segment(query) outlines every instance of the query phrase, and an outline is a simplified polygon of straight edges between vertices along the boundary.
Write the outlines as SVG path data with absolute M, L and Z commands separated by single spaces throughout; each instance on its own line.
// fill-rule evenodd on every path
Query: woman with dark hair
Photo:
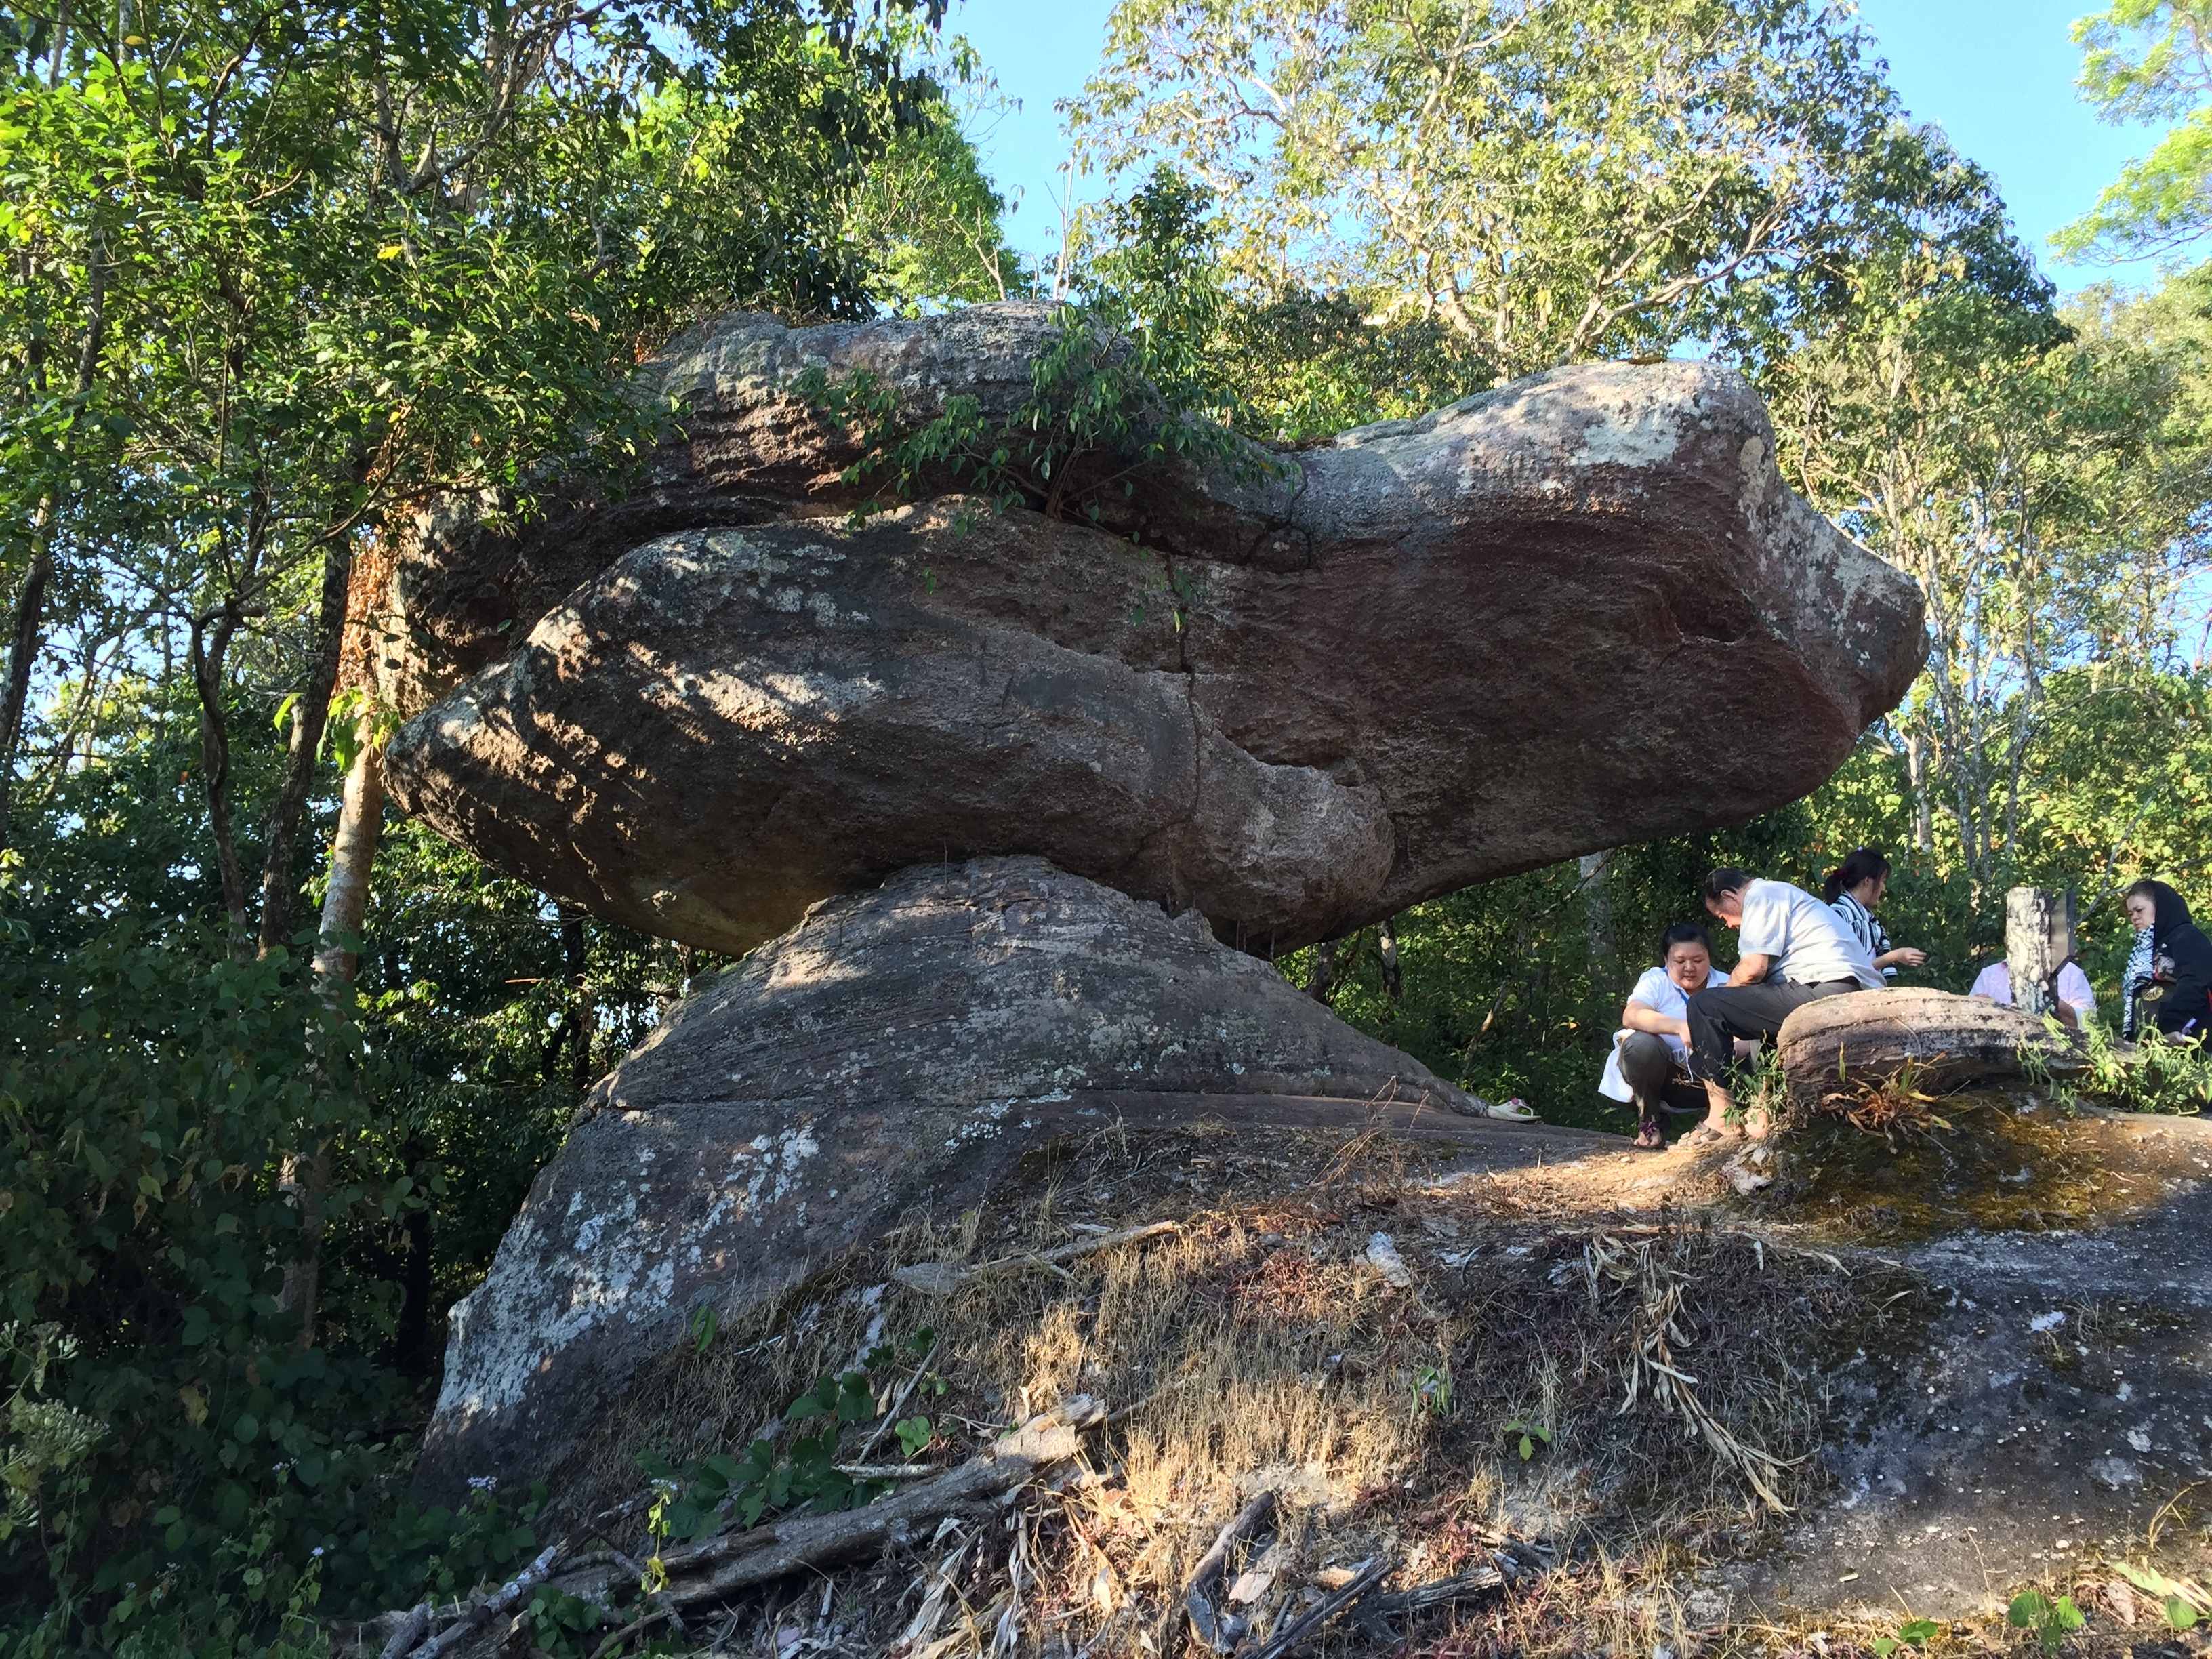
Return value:
M 1825 880 L 1823 897 L 1872 957 L 1886 981 L 1894 979 L 1898 964 L 1917 967 L 1925 963 L 1925 952 L 1911 947 L 1894 947 L 1874 913 L 1883 895 L 1891 870 L 1890 860 L 1877 849 L 1863 847 L 1855 849 L 1838 868 L 1830 872 Z
M 1663 1151 L 1667 1144 L 1660 1110 L 1703 1114 L 1709 1109 L 1705 1085 L 1691 1077 L 1688 1069 L 1687 995 L 1724 981 L 1725 975 L 1713 966 L 1711 939 L 1703 926 L 1678 922 L 1662 935 L 1660 964 L 1646 970 L 1631 992 L 1599 1087 L 1607 1097 L 1636 1104 L 1641 1119 L 1635 1145 L 1640 1150 Z
M 2172 887 L 2156 880 L 2140 880 L 2127 889 L 2124 901 L 2127 917 L 2138 931 L 2123 977 L 2124 1036 L 2132 1038 L 2152 1026 L 2166 1036 L 2203 1035 L 2212 1022 L 2212 943 L 2193 921 L 2185 902 Z

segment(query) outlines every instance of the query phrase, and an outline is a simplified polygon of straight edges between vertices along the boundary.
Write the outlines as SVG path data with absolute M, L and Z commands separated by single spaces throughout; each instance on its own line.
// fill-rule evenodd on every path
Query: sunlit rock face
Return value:
M 410 646 L 397 681 L 418 713 L 390 752 L 395 798 L 491 863 L 614 921 L 706 947 L 740 951 L 789 927 L 811 903 L 919 861 L 1026 852 L 1139 897 L 1204 915 L 1221 938 L 1265 955 L 1391 915 L 1414 901 L 1590 850 L 1744 820 L 1822 782 L 1916 674 L 1924 650 L 1917 589 L 1836 531 L 1781 483 L 1764 408 L 1740 377 L 1705 362 L 1572 367 L 1279 457 L 1272 480 L 1143 471 L 1103 529 L 938 496 L 850 531 L 849 443 L 788 391 L 802 365 L 877 372 L 926 415 L 953 394 L 1011 409 L 1051 327 L 1042 308 L 1012 305 L 936 319 L 793 331 L 763 318 L 726 318 L 680 340 L 653 373 L 696 411 L 640 490 L 619 503 L 575 502 L 508 540 L 447 522 L 421 538 L 394 582 Z
M 472 1476 L 525 1482 L 547 1473 L 639 1366 L 682 1340 L 695 1308 L 731 1309 L 772 1295 L 849 1246 L 874 1240 L 917 1206 L 946 1212 L 973 1200 L 1024 1151 L 1059 1134 L 1097 1130 L 1159 1103 L 1240 1095 L 1343 1099 L 1352 1126 L 1369 1100 L 1398 1098 L 1469 1114 L 1482 1106 L 1405 1055 L 1352 1030 L 1264 963 L 1218 943 L 1195 912 L 1181 920 L 1033 858 L 911 869 L 877 890 L 821 905 L 796 928 L 690 996 L 592 1094 L 592 1114 L 541 1173 L 484 1281 L 453 1310 L 443 1386 L 419 1476 L 429 1491 L 457 1496 Z

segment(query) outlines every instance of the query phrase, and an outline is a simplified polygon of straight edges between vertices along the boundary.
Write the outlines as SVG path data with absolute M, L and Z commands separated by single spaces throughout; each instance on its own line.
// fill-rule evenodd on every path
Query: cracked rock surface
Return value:
M 1405 1055 L 1353 1030 L 1262 962 L 1218 943 L 1194 912 L 1180 920 L 1030 857 L 909 869 L 875 890 L 817 906 L 796 929 L 690 994 L 592 1094 L 591 1114 L 540 1174 L 484 1281 L 453 1310 L 443 1385 L 417 1479 L 431 1492 L 464 1495 L 469 1477 L 492 1475 L 510 1485 L 544 1475 L 639 1366 L 681 1341 L 695 1309 L 757 1302 L 814 1271 L 846 1247 L 874 1240 L 919 1206 L 945 1215 L 974 1200 L 1024 1153 L 1057 1137 L 1212 1112 L 1263 1131 L 1267 1122 L 1358 1124 L 1371 1100 L 1424 1103 L 1429 1118 L 1484 1108 Z M 1540 1157 L 1547 1131 L 1498 1126 Z
M 653 368 L 660 389 L 690 398 L 689 436 L 661 452 L 644 487 L 621 502 L 575 501 L 506 541 L 452 522 L 429 526 L 395 577 L 399 696 L 413 710 L 389 757 L 394 798 L 489 862 L 615 921 L 728 952 L 775 937 L 816 902 L 923 860 L 1030 853 L 1136 896 L 1203 914 L 1219 937 L 1266 955 L 1385 917 L 1420 899 L 1589 850 L 1743 820 L 1816 787 L 1910 684 L 1923 653 L 1918 590 L 1837 532 L 1781 483 L 1764 407 L 1740 377 L 1705 362 L 1566 368 L 1280 457 L 1279 476 L 1256 484 L 1161 469 L 1139 473 L 1102 528 L 937 496 L 850 531 L 849 444 L 788 390 L 805 363 L 880 374 L 923 416 L 965 394 L 989 412 L 1012 407 L 1050 329 L 1040 307 L 1006 305 L 934 319 L 793 330 L 761 317 L 724 318 L 681 339 Z

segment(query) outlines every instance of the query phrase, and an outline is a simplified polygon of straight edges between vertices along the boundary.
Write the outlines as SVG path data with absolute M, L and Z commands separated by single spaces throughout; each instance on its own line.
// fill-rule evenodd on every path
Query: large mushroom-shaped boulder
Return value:
M 394 581 L 405 638 L 438 646 L 404 671 L 416 697 L 470 675 L 404 728 L 389 757 L 397 799 L 494 864 L 617 921 L 720 951 L 740 951 L 790 927 L 811 903 L 919 861 L 1026 852 L 1176 911 L 1194 907 L 1223 938 L 1265 954 L 1332 935 L 1432 896 L 1579 853 L 1745 819 L 1817 786 L 1908 685 L 1923 659 L 1922 601 L 1912 583 L 1842 536 L 1781 482 L 1765 410 L 1741 378 L 1705 362 L 1566 368 L 1273 459 L 1262 472 L 1140 467 L 1105 528 L 939 496 L 850 529 L 849 441 L 791 392 L 801 366 L 869 369 L 926 413 L 963 394 L 989 414 L 1017 406 L 1052 322 L 1035 307 L 980 307 L 952 318 L 793 331 L 763 318 L 728 319 L 689 335 L 659 364 L 657 386 L 689 399 L 691 435 L 661 455 L 647 487 L 622 502 L 580 501 L 506 541 L 447 523 L 422 538 Z
M 592 1094 L 591 1114 L 540 1174 L 483 1282 L 453 1310 L 443 1382 L 419 1478 L 433 1492 L 459 1493 L 471 1476 L 525 1481 L 546 1474 L 639 1366 L 680 1341 L 695 1308 L 731 1308 L 768 1297 L 850 1246 L 872 1242 L 915 1209 L 969 1204 L 1024 1152 L 1059 1134 L 1222 1110 L 1253 1126 L 1312 1121 L 1313 1097 L 1345 1102 L 1334 1121 L 1358 1125 L 1367 1102 L 1403 1099 L 1434 1114 L 1489 1109 L 1405 1055 L 1352 1030 L 1265 963 L 1219 944 L 1194 912 L 1181 919 L 1028 857 L 912 869 L 872 891 L 820 905 L 800 926 L 689 995 Z

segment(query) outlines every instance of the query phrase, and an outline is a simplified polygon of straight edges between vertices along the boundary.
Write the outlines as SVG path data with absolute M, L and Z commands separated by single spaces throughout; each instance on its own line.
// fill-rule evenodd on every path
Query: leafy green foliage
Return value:
M 2113 3 L 2073 23 L 2073 39 L 2084 51 L 2080 90 L 2106 120 L 2175 123 L 2148 155 L 2130 161 L 2089 213 L 2053 234 L 2057 249 L 2074 258 L 2130 258 L 2185 247 L 2212 227 L 2212 200 L 2206 187 L 2212 178 L 2212 9 L 2199 0 L 2116 0 Z
M 1124 0 L 1109 21 L 1106 61 L 1073 112 L 1079 142 L 1112 172 L 1174 165 L 1229 204 L 1225 260 L 1234 282 L 1257 301 L 1305 293 L 1354 295 L 1366 313 L 1397 322 L 1432 318 L 1507 378 L 1565 362 L 1665 350 L 1684 338 L 1772 341 L 1826 301 L 1825 284 L 1857 253 L 1871 228 L 1910 210 L 1889 198 L 1918 143 L 1848 15 L 1791 0 L 1577 0 L 1571 4 L 1497 3 L 1473 11 L 1407 3 L 1355 7 L 1334 0 Z
M 2028 1589 L 2017 1595 L 2008 1607 L 2008 1622 L 2015 1628 L 2033 1632 L 2045 1654 L 2055 1654 L 2063 1644 L 2066 1635 L 2082 1627 L 2087 1620 L 2069 1595 L 2062 1595 L 2053 1600 L 2038 1589 Z
M 2109 1565 L 2135 1587 L 2159 1599 L 2163 1613 L 2170 1627 L 2179 1632 L 2192 1629 L 2203 1620 L 2208 1599 L 2203 1587 L 2192 1582 L 2174 1579 L 2156 1570 L 2123 1561 L 2112 1561 Z
M 1895 1637 L 1876 1638 L 1870 1645 L 1877 1659 L 1889 1659 L 1901 1646 L 1923 1647 L 1938 1634 L 1940 1627 L 1936 1621 L 1922 1619 L 1908 1620 L 1900 1626 Z
M 300 1218 L 276 1185 L 278 1152 L 329 1160 L 323 1224 L 337 1234 L 380 1228 L 423 1200 L 409 1178 L 386 1179 L 362 1135 L 369 1117 L 359 1029 L 340 1005 L 292 982 L 283 956 L 244 964 L 148 938 L 127 918 L 64 955 L 47 955 L 20 935 L 0 952 L 0 1188 L 6 1194 L 0 1260 L 9 1317 L 67 1330 L 76 1346 L 14 1356 L 18 1383 L 44 1381 L 46 1397 L 105 1430 L 99 1441 L 30 1483 L 37 1522 L 8 1541 L 6 1572 L 48 1578 L 64 1595 L 53 1617 L 82 1616 L 114 1635 L 284 1616 L 317 1574 L 312 1557 L 348 1526 L 386 1461 L 374 1430 L 398 1402 L 391 1378 L 354 1354 L 391 1325 L 392 1288 L 331 1263 L 324 1297 L 333 1346 L 300 1348 L 276 1295 Z M 10 1415 L 10 1462 L 21 1459 L 33 1424 Z
M 1030 393 L 1000 419 L 988 417 L 973 396 L 956 395 L 926 419 L 908 410 L 891 385 L 865 370 L 833 383 L 820 368 L 803 371 L 793 389 L 854 432 L 864 454 L 843 476 L 853 485 L 883 479 L 855 520 L 928 491 L 957 486 L 987 499 L 994 512 L 1029 506 L 1055 520 L 1078 515 L 1100 523 L 1133 492 L 1139 471 L 1172 463 L 1220 468 L 1247 482 L 1271 476 L 1275 464 L 1231 428 L 1237 408 L 1208 369 L 1206 349 L 1225 306 L 1212 272 L 1204 195 L 1165 170 L 1108 216 L 1109 234 L 1085 267 L 1082 302 L 1060 305 L 1048 347 L 1033 365 Z M 1189 596 L 1177 593 L 1171 607 L 1179 624 Z
M 2066 1086 L 2069 1093 L 2092 1097 L 2103 1105 L 2148 1112 L 2197 1116 L 2212 1109 L 2212 1060 L 2201 1036 L 2166 1037 L 2154 1028 L 2141 1033 L 2131 1051 L 2123 1054 L 2104 1026 L 2093 1024 L 2085 1033 L 2088 1071 Z
M 872 1375 L 892 1365 L 901 1351 L 881 1344 L 865 1356 L 865 1370 L 820 1376 L 816 1385 L 791 1401 L 784 1415 L 788 1423 L 819 1425 L 781 1449 L 769 1438 L 755 1439 L 740 1459 L 720 1452 L 678 1468 L 659 1452 L 641 1453 L 637 1462 L 652 1483 L 653 1496 L 648 1523 L 656 1539 L 694 1541 L 710 1536 L 725 1524 L 725 1516 L 749 1528 L 768 1515 L 803 1504 L 817 1514 L 861 1507 L 891 1489 L 886 1480 L 854 1476 L 836 1466 L 837 1446 L 846 1428 L 876 1423 L 884 1414 Z M 926 1448 L 934 1435 L 926 1417 L 892 1424 L 909 1458 Z M 927 1364 L 934 1335 L 925 1328 L 905 1345 Z
M 1518 1455 L 1524 1462 L 1533 1458 L 1536 1444 L 1540 1443 L 1548 1447 L 1553 1440 L 1553 1431 L 1550 1426 L 1539 1422 L 1516 1417 L 1503 1424 L 1501 1431 L 1510 1437 L 1517 1437 L 1516 1446 Z

